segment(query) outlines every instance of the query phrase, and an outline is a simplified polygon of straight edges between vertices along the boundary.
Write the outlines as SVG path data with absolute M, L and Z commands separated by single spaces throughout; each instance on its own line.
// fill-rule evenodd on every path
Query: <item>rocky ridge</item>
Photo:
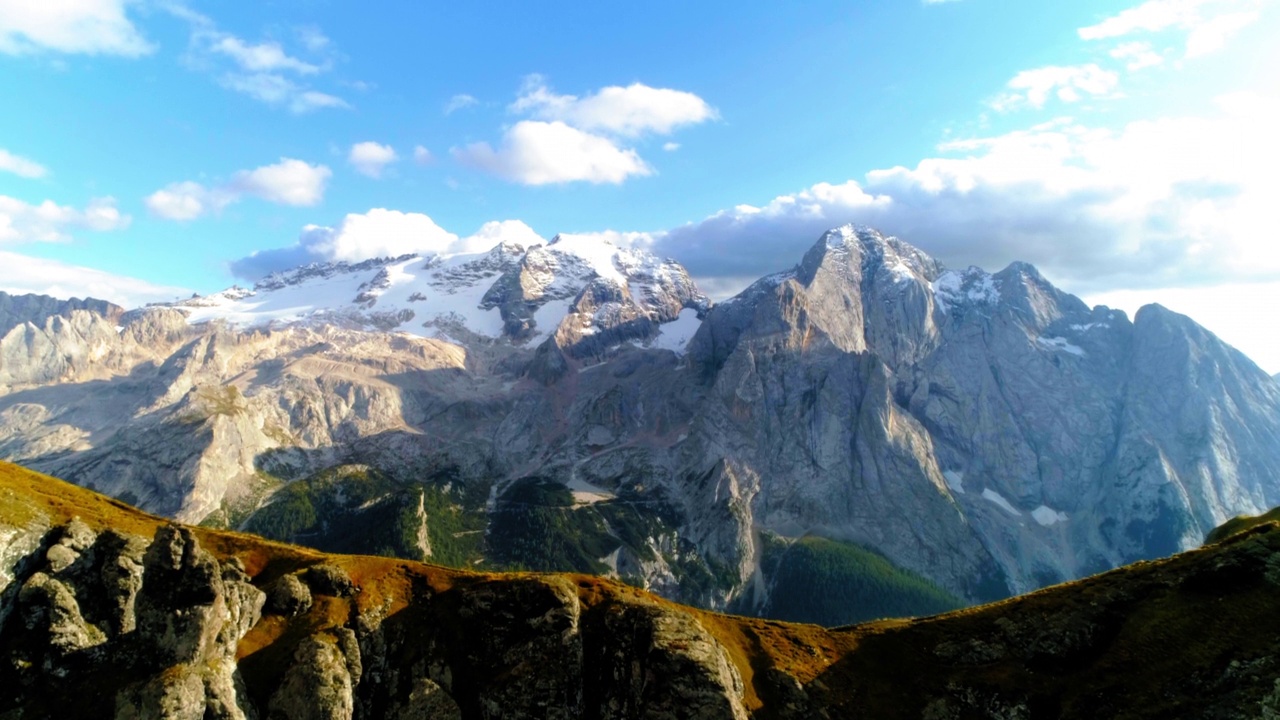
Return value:
M 0 340 L 0 454 L 179 519 L 283 531 L 276 536 L 321 546 L 335 528 L 362 524 L 315 516 L 319 487 L 348 520 L 373 507 L 409 535 L 345 550 L 408 553 L 468 566 L 500 556 L 507 565 L 608 573 L 689 603 L 751 611 L 768 607 L 788 543 L 815 537 L 870 549 L 904 572 L 922 576 L 967 602 L 987 600 L 1196 546 L 1205 533 L 1229 517 L 1280 503 L 1280 385 L 1189 319 L 1150 305 L 1132 319 L 1058 291 L 1031 266 L 1016 263 L 998 272 L 948 270 L 906 242 L 848 226 L 825 234 L 794 269 L 764 278 L 734 298 L 707 309 L 679 266 L 629 251 L 578 245 L 574 238 L 530 249 L 505 246 L 464 261 L 399 258 L 354 266 L 304 269 L 202 308 L 196 303 L 131 311 L 115 322 L 83 310 L 46 328 L 18 327 Z M 418 308 L 410 324 L 435 338 L 338 321 L 330 311 L 285 317 L 283 308 L 325 308 L 326 300 L 360 312 Z M 367 497 L 320 477 L 349 465 L 372 468 L 379 490 Z M 683 325 L 692 339 L 674 349 L 662 346 L 669 329 Z M 447 329 L 449 306 L 473 314 Z M 342 304 L 364 293 L 373 309 Z
M 931 618 L 831 629 L 726 616 L 675 605 L 636 589 L 590 576 L 468 573 L 386 558 L 325 555 L 238 534 L 174 525 L 93 493 L 0 463 L 0 533 L 8 539 L 0 554 L 0 716 L 8 720 L 53 716 L 89 718 L 714 718 L 719 719 L 1040 717 L 1268 717 L 1280 709 L 1280 625 L 1272 603 L 1280 583 L 1280 527 L 1272 522 L 1170 560 L 1141 564 L 994 605 Z

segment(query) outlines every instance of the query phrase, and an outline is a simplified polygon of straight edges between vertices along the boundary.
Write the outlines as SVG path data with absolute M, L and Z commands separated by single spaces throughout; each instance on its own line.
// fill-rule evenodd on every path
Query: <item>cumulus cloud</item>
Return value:
M 779 197 L 761 207 L 742 205 L 699 222 L 652 235 L 644 244 L 659 253 L 679 258 L 695 275 L 726 290 L 737 290 L 745 281 L 793 264 L 824 229 L 848 222 L 868 224 L 901 236 L 955 267 L 977 264 L 994 270 L 1014 260 L 1030 261 L 1075 292 L 1202 285 L 1234 281 L 1280 281 L 1280 252 L 1273 247 L 1271 199 L 1280 194 L 1280 177 L 1258 157 L 1280 157 L 1280 142 L 1273 130 L 1280 122 L 1280 102 L 1256 95 L 1234 94 L 1218 98 L 1215 111 L 1206 115 L 1133 122 L 1117 130 L 1088 127 L 1066 119 L 1003 135 L 944 144 L 939 155 L 911 166 L 870 171 L 863 181 L 816 185 L 800 192 Z
M 348 161 L 359 173 L 375 179 L 380 178 L 387 167 L 398 160 L 398 155 L 390 145 L 383 145 L 376 142 L 367 141 L 354 144 L 351 148 L 348 155 Z
M 61 0 L 57 2 L 34 2 L 30 0 L 0 0 L 0 53 L 17 55 L 48 51 L 72 54 L 113 55 L 136 57 L 154 52 L 154 46 L 145 39 L 126 14 L 127 0 Z
M 71 239 L 71 231 L 81 229 L 101 232 L 124 229 L 130 225 L 131 218 L 117 210 L 115 198 L 108 197 L 92 199 L 84 209 L 59 205 L 50 200 L 34 205 L 13 197 L 0 195 L 0 243 L 33 242 L 65 242 Z M 6 273 L 13 271 L 6 268 Z
M 485 141 L 450 150 L 459 162 L 520 184 L 537 185 L 577 182 L 620 184 L 629 177 L 652 175 L 653 169 L 634 148 L 624 146 L 648 134 L 668 135 L 680 126 L 703 122 L 718 117 L 714 109 L 693 93 L 635 83 L 627 87 L 610 86 L 581 98 L 552 91 L 540 75 L 527 77 L 515 101 L 508 107 L 511 112 L 528 116 L 506 130 L 497 150 Z M 679 144 L 667 143 L 666 150 L 674 149 Z
M 471 236 L 461 237 L 442 228 L 428 215 L 376 208 L 361 214 L 349 214 L 335 227 L 309 225 L 304 228 L 295 244 L 289 247 L 256 252 L 231 264 L 231 270 L 236 276 L 249 280 L 256 280 L 272 272 L 284 270 L 312 262 L 339 261 L 354 262 L 371 258 L 417 253 L 426 255 L 483 252 L 502 242 L 517 242 L 527 246 L 545 241 L 523 222 L 511 220 L 487 223 Z
M 150 212 L 158 217 L 180 221 L 192 220 L 212 212 L 216 212 L 250 195 L 272 203 L 295 206 L 310 206 L 318 204 L 323 198 L 327 183 L 333 172 L 325 165 L 313 165 L 297 159 L 282 158 L 278 163 L 235 173 L 229 181 L 211 188 L 193 181 L 186 181 L 173 183 L 151 194 L 144 201 Z
M 162 302 L 190 296 L 191 289 L 156 284 L 140 279 L 67 263 L 10 252 L 0 252 L 0 265 L 7 269 L 0 277 L 0 291 L 16 294 L 37 293 L 59 298 L 90 297 L 107 300 L 127 308 L 138 307 L 150 302 Z
M 421 145 L 417 145 L 414 149 L 413 157 L 415 162 L 419 165 L 427 165 L 432 163 L 435 159 L 432 153 L 425 147 Z
M 1186 56 L 1192 58 L 1209 54 L 1225 46 L 1233 35 L 1259 18 L 1259 0 L 1149 0 L 1144 3 L 1109 17 L 1094 25 L 1081 28 L 1077 31 L 1080 38 L 1087 40 L 1099 40 L 1165 32 L 1169 30 L 1180 30 L 1187 33 Z
M 513 111 L 527 114 L 540 120 L 559 121 L 580 129 L 635 137 L 648 133 L 669 134 L 680 126 L 700 123 L 717 117 L 716 111 L 700 97 L 692 93 L 634 83 L 626 87 L 610 86 L 582 98 L 554 93 L 541 76 L 535 75 L 527 78 L 518 99 L 510 106 Z
M 13 154 L 0 147 L 0 171 L 9 172 L 25 178 L 41 178 L 48 175 L 48 170 L 40 164 L 27 158 Z
M 451 151 L 455 158 L 464 164 L 481 169 L 508 180 L 528 185 L 540 185 L 579 181 L 618 184 L 635 175 L 650 175 L 652 171 L 635 150 L 620 148 L 608 139 L 588 133 L 563 123 L 525 120 L 518 123 L 505 133 L 501 147 L 496 150 L 484 141 Z
M 478 99 L 468 94 L 456 94 L 447 101 L 444 107 L 444 114 L 449 115 L 459 110 L 478 104 Z
M 1007 88 L 1012 91 L 998 96 L 991 104 L 995 109 L 1003 111 L 1024 107 L 1043 108 L 1052 95 L 1064 103 L 1078 102 L 1086 96 L 1104 96 L 1115 92 L 1119 79 L 1117 74 L 1092 63 L 1079 66 L 1048 66 L 1020 72 L 1007 83 Z

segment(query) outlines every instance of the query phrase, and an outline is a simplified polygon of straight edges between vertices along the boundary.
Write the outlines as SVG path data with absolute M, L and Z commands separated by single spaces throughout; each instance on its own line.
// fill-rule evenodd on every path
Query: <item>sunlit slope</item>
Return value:
M 920 620 L 884 622 L 832 629 L 735 617 L 683 607 L 619 583 L 580 575 L 470 573 L 384 557 L 328 555 L 225 531 L 180 528 L 89 491 L 7 464 L 0 464 L 0 521 L 7 574 L 0 637 L 0 683 L 19 690 L 0 699 L 0 714 L 25 707 L 27 716 L 109 717 L 121 699 L 144 704 L 186 688 L 203 717 L 218 696 L 217 671 L 244 684 L 233 700 L 261 715 L 324 697 L 358 717 L 384 717 L 434 701 L 449 711 L 441 717 L 660 717 L 676 698 L 696 717 L 757 718 L 867 717 L 1256 717 L 1278 708 L 1280 663 L 1280 527 L 1267 523 L 1203 549 L 1054 587 L 1008 601 Z M 112 532 L 155 540 L 141 557 L 135 629 L 122 633 L 108 622 L 85 633 L 89 644 L 69 650 L 40 603 L 73 595 L 86 627 L 95 615 L 95 589 L 76 568 L 96 561 Z M 223 656 L 215 652 L 231 621 L 209 636 L 201 656 L 170 664 L 140 661 L 137 648 L 148 647 L 154 617 L 201 617 L 205 607 L 223 607 L 245 627 Z M 188 587 L 197 569 L 221 567 L 212 595 L 159 595 L 182 609 L 161 604 L 152 577 L 169 577 L 172 587 Z M 306 603 L 286 604 L 281 587 L 308 588 Z M 167 576 L 158 550 L 182 549 Z M 38 545 L 20 554 L 14 550 L 32 536 Z M 60 563 L 70 547 L 80 562 Z

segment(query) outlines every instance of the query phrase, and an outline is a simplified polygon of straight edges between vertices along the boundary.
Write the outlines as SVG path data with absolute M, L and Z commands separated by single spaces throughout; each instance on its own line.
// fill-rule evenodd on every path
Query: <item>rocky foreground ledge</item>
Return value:
M 387 558 L 326 555 L 245 535 L 175 525 L 83 489 L 6 464 L 0 468 L 0 720 L 24 718 L 799 718 L 1280 717 L 1280 526 L 1266 522 L 1201 550 L 1120 570 L 1004 602 L 933 618 L 831 629 L 733 617 L 682 607 L 618 583 L 585 576 L 469 573 Z

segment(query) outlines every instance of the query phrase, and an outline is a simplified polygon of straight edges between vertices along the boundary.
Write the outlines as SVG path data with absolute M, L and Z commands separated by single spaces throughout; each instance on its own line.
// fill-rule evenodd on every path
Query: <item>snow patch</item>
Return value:
M 1066 514 L 1062 512 L 1054 510 L 1045 505 L 1041 505 L 1031 512 L 1034 519 L 1041 525 L 1047 527 L 1055 524 L 1059 522 L 1065 522 L 1068 518 Z
M 964 473 L 953 470 L 944 470 L 942 474 L 949 488 L 954 492 L 962 494 L 964 493 L 963 483 Z
M 682 355 L 688 343 L 700 327 L 702 322 L 697 316 L 697 310 L 684 308 L 675 320 L 661 325 L 659 329 L 659 335 L 652 341 L 652 347 L 670 350 Z
M 1077 356 L 1084 357 L 1086 353 L 1084 349 L 1069 342 L 1066 338 L 1060 337 L 1045 337 L 1041 336 L 1036 338 L 1036 342 L 1044 348 L 1057 351 L 1063 351 Z
M 1017 510 L 1001 495 L 997 492 L 989 488 L 985 488 L 982 493 L 982 497 L 992 502 L 1007 512 L 1015 516 L 1021 516 L 1021 513 Z
M 968 304 L 993 305 L 999 301 L 1000 294 L 992 276 L 979 268 L 973 266 L 963 272 L 949 270 L 942 273 L 930 285 L 941 309 L 945 312 L 950 308 Z

